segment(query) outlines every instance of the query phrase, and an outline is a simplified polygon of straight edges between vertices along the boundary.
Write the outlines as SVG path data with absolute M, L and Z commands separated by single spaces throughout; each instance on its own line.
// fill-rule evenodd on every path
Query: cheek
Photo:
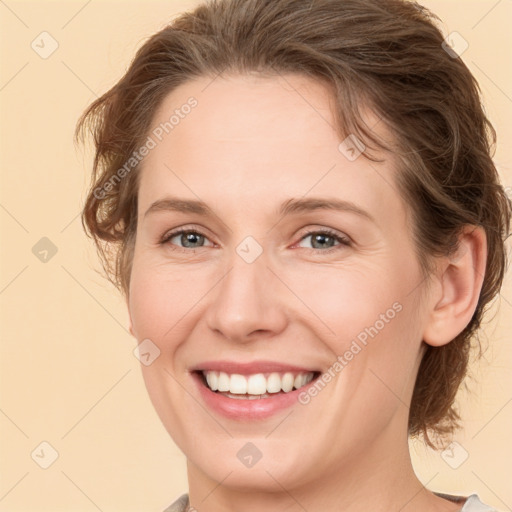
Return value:
M 418 282 L 418 271 L 413 265 L 398 261 L 387 266 L 380 264 L 338 269 L 320 267 L 313 272 L 303 272 L 294 276 L 289 274 L 287 282 L 293 282 L 297 295 L 303 299 L 307 307 L 300 308 L 309 319 L 307 324 L 319 326 L 316 335 L 328 347 L 334 365 L 339 355 L 343 358 L 340 364 L 332 370 L 339 376 L 340 392 L 358 396 L 361 405 L 365 408 L 368 397 L 381 396 L 382 400 L 389 398 L 393 401 L 393 393 L 389 396 L 389 389 L 396 390 L 400 395 L 410 377 L 409 370 L 413 371 L 421 341 L 421 320 L 418 314 L 418 305 L 415 294 L 410 292 Z
M 354 339 L 359 339 L 363 342 L 372 333 L 383 331 L 398 315 L 403 298 L 400 281 L 391 279 L 392 269 L 385 269 L 380 265 L 361 265 L 357 268 L 353 265 L 347 265 L 342 268 L 319 267 L 313 271 L 293 273 L 284 278 L 293 283 L 293 290 L 305 305 L 301 308 L 307 317 L 322 325 L 323 339 L 332 341 L 333 349 L 342 350 L 346 349 L 347 342 Z
M 139 341 L 146 338 L 150 339 L 162 349 L 169 350 L 169 343 L 181 332 L 189 317 L 193 316 L 194 304 L 198 303 L 205 292 L 201 286 L 204 280 L 189 270 L 169 269 L 163 265 L 153 264 L 150 260 L 146 261 L 141 258 L 135 258 L 133 264 L 130 285 L 130 292 L 129 309 L 134 333 Z
M 163 424 L 171 436 L 179 446 L 185 449 L 188 437 L 186 416 L 183 411 L 187 410 L 187 394 L 183 394 L 184 383 L 177 376 L 181 374 L 176 367 L 176 354 L 181 344 L 187 337 L 186 327 L 193 311 L 192 306 L 204 292 L 199 294 L 200 290 L 189 285 L 194 281 L 187 272 L 170 271 L 161 265 L 155 265 L 150 258 L 134 257 L 130 282 L 129 312 L 134 333 L 139 343 L 149 338 L 158 348 L 161 353 L 148 365 L 141 364 L 142 375 L 150 399 Z

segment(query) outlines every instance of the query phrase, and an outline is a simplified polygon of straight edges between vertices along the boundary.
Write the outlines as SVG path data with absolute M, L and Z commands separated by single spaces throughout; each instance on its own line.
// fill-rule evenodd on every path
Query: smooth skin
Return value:
M 440 258 L 430 284 L 423 278 L 413 244 L 411 212 L 395 186 L 396 159 L 389 152 L 381 164 L 361 156 L 352 162 L 340 151 L 327 90 L 319 82 L 294 74 L 266 78 L 253 74 L 199 78 L 181 85 L 167 96 L 154 116 L 153 127 L 165 121 L 193 95 L 199 103 L 151 150 L 142 163 L 138 199 L 138 224 L 128 303 L 131 332 L 139 342 L 148 338 L 160 349 L 160 356 L 142 371 L 150 398 L 167 431 L 187 457 L 190 503 L 200 512 L 319 511 L 427 512 L 460 510 L 461 506 L 438 497 L 423 487 L 413 471 L 408 448 L 407 423 L 414 382 L 426 344 L 440 346 L 450 342 L 470 321 L 478 300 L 485 268 L 486 242 L 483 230 L 469 227 L 461 237 L 460 251 L 453 258 Z M 206 409 L 189 369 L 206 360 L 271 360 L 326 371 L 364 329 L 372 325 L 397 301 L 403 308 L 310 403 L 295 405 L 261 421 L 234 421 Z M 314 198 L 345 200 L 368 214 L 322 209 L 279 216 L 279 207 L 291 199 Z M 208 214 L 160 209 L 145 213 L 156 202 L 170 196 L 207 203 Z M 247 263 L 235 250 L 247 236 L 253 237 L 264 251 L 253 263 Z M 237 458 L 238 451 L 250 441 L 262 452 L 262 459 L 250 469 Z M 167 233 L 182 227 L 205 236 L 192 239 L 177 235 L 161 243 Z M 366 122 L 383 136 L 392 137 L 369 111 Z M 335 232 L 334 238 L 318 236 L 325 228 Z

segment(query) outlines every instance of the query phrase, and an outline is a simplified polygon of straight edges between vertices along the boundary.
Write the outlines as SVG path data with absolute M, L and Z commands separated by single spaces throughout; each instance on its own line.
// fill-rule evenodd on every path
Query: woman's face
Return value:
M 370 162 L 350 142 L 340 146 L 326 90 L 317 82 L 293 74 L 278 78 L 247 76 L 198 80 L 182 85 L 167 96 L 153 120 L 149 153 L 143 160 L 138 201 L 138 224 L 128 304 L 133 333 L 144 352 L 142 370 L 149 395 L 166 429 L 186 455 L 193 475 L 239 488 L 288 489 L 353 468 L 384 466 L 406 446 L 409 405 L 421 354 L 422 333 L 428 319 L 420 300 L 424 284 L 412 242 L 410 217 L 395 184 L 395 163 L 388 153 L 382 163 Z M 230 390 L 234 398 L 208 389 L 202 377 L 209 370 L 211 385 Z M 383 129 L 370 113 L 366 121 L 376 130 Z

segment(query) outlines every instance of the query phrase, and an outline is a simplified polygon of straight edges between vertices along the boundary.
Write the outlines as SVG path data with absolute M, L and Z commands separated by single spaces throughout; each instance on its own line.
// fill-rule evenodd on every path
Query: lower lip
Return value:
M 197 385 L 200 393 L 207 406 L 212 410 L 228 418 L 238 420 L 259 420 L 268 418 L 278 412 L 298 403 L 298 396 L 307 386 L 285 393 L 277 393 L 267 398 L 255 399 L 233 399 L 216 392 L 211 391 L 204 383 L 201 376 L 196 371 L 191 374 Z

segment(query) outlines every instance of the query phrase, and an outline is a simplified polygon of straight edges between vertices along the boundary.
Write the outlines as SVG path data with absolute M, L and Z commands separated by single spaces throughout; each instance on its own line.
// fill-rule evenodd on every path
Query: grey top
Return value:
M 452 495 L 436 492 L 433 493 L 436 495 L 462 505 L 460 512 L 498 512 L 496 509 L 481 502 L 477 494 L 472 494 L 468 497 Z M 184 494 L 167 508 L 162 512 L 186 512 L 189 502 L 188 494 Z

